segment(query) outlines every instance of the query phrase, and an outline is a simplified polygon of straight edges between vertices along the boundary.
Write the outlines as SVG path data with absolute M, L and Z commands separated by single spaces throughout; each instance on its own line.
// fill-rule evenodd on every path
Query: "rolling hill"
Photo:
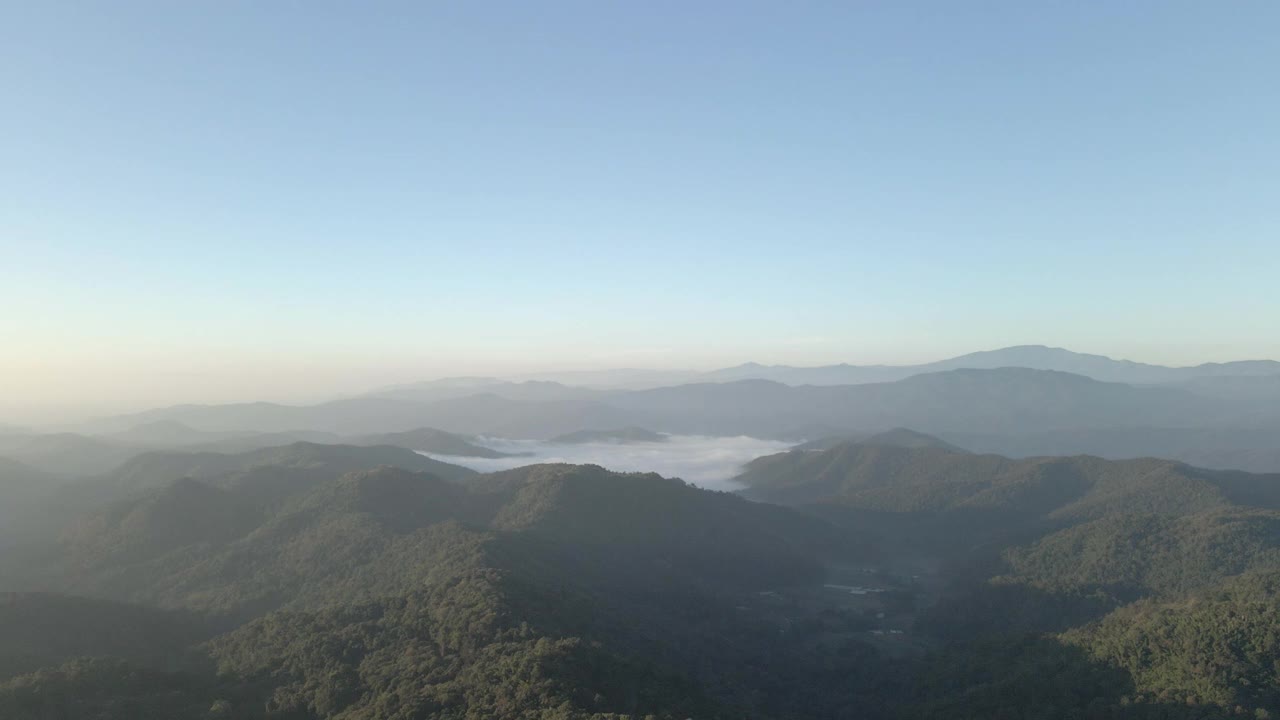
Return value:
M 1012 457 L 1087 454 L 1112 459 L 1130 459 L 1142 457 L 1162 457 L 1201 467 L 1220 469 L 1234 469 L 1260 473 L 1280 472 L 1280 423 L 1269 420 L 1250 427 L 1232 423 L 1219 426 L 1197 427 L 1146 426 L 1077 428 L 1001 434 L 966 432 L 941 432 L 947 440 L 976 452 L 1001 454 Z
M 85 524 L 42 564 L 44 582 L 68 591 L 204 613 L 242 626 L 201 646 L 220 674 L 169 667 L 160 676 L 120 662 L 142 663 L 126 644 L 117 652 L 88 641 L 48 654 L 48 662 L 102 651 L 123 657 L 114 664 L 73 660 L 0 684 L 0 707 L 18 719 L 35 710 L 87 713 L 101 702 L 138 709 L 193 696 L 251 718 L 265 706 L 270 717 L 451 717 L 463 710 L 491 717 L 589 717 L 599 713 L 701 716 L 773 715 L 788 705 L 830 713 L 858 704 L 870 681 L 811 691 L 819 673 L 866 669 L 873 650 L 852 639 L 816 653 L 802 634 L 781 637 L 775 621 L 742 614 L 733 604 L 762 603 L 758 591 L 819 582 L 822 558 L 856 550 L 846 533 L 800 513 L 698 489 L 654 475 L 613 473 L 593 466 L 541 465 L 476 478 L 462 485 L 396 468 L 361 471 L 303 489 L 267 513 L 254 500 L 249 486 L 186 480 L 150 491 Z M 190 710 L 165 707 L 169 717 L 193 717 Z
M 0 516 L 12 511 L 15 521 L 5 528 L 10 539 L 56 536 L 87 514 L 117 502 L 128 501 L 140 493 L 167 486 L 184 479 L 206 480 L 217 486 L 243 486 L 259 508 L 275 508 L 292 493 L 353 471 L 387 465 L 432 473 L 452 481 L 461 481 L 475 474 L 473 470 L 432 459 L 403 448 L 387 446 L 326 445 L 311 443 L 294 443 L 286 446 L 257 449 L 240 453 L 161 451 L 139 453 L 119 467 L 101 476 L 43 483 L 49 491 L 23 495 L 23 501 L 0 509 Z
M 1007 704 L 1018 690 L 1008 686 L 1000 699 L 973 692 L 996 661 L 1012 663 L 1003 673 L 1016 677 L 1018 667 L 1051 662 L 1049 673 L 1089 673 L 1093 657 L 1126 669 L 1115 691 L 1167 699 L 1170 692 L 1196 700 L 1266 708 L 1278 695 L 1280 680 L 1258 648 L 1274 645 L 1275 618 L 1258 610 L 1275 599 L 1265 594 L 1274 584 L 1252 585 L 1256 604 L 1238 601 L 1234 588 L 1280 572 L 1280 476 L 1204 470 L 1164 459 L 1109 461 L 1087 456 L 1016 459 L 958 453 L 935 447 L 907 448 L 850 442 L 820 451 L 794 451 L 755 460 L 738 479 L 746 496 L 794 505 L 833 522 L 876 531 L 889 552 L 940 558 L 951 585 L 921 619 L 921 626 L 952 644 L 937 660 L 940 672 L 960 674 L 940 696 L 924 702 L 924 718 L 938 713 L 981 718 L 977 708 Z M 1213 621 L 1246 622 L 1262 635 L 1221 633 L 1210 625 Z M 1057 690 L 1043 687 L 1036 695 L 1045 703 Z M 1021 677 L 1017 688 L 1037 687 L 1040 681 Z M 942 687 L 935 685 L 916 690 L 925 699 Z M 1000 656 L 1020 647 L 1036 656 Z M 1181 623 L 1188 612 L 1194 627 Z
M 616 473 L 592 466 L 535 465 L 455 482 L 402 468 L 380 467 L 325 477 L 313 473 L 316 449 L 295 446 L 264 453 L 275 465 L 188 457 L 199 478 L 164 483 L 91 514 L 58 544 L 36 555 L 22 580 L 27 587 L 191 614 L 222 626 L 209 642 L 184 646 L 206 665 L 145 657 L 93 629 L 97 610 L 86 609 L 84 643 L 69 634 L 44 655 L 14 666 L 22 675 L 0 683 L 0 709 L 21 720 L 55 714 L 113 717 L 110 708 L 128 707 L 186 720 L 218 707 L 225 717 L 301 718 L 488 717 L 841 717 L 1024 716 L 1050 703 L 1075 711 L 1073 688 L 1090 687 L 1089 705 L 1110 717 L 1212 717 L 1229 702 L 1249 712 L 1266 707 L 1277 687 L 1264 644 L 1207 629 L 1238 617 L 1265 634 L 1271 626 L 1269 573 L 1280 572 L 1280 478 L 1204 470 L 1156 459 L 1116 462 L 1087 457 L 1016 459 L 956 452 L 916 433 L 898 430 L 881 438 L 900 445 L 849 442 L 824 450 L 794 451 L 759 459 L 743 475 L 749 494 L 796 506 L 791 509 L 699 489 L 657 475 Z M 831 575 L 898 588 L 860 599 Z M 906 640 L 871 631 L 892 621 Z M 1178 622 L 1181 607 L 1193 607 L 1194 626 Z M 56 600 L 50 612 L 80 601 Z
M 432 459 L 404 448 L 385 445 L 368 446 L 336 445 L 298 442 L 286 446 L 257 449 L 241 453 L 185 452 L 150 452 L 135 457 L 108 475 L 104 482 L 117 488 L 134 489 L 155 487 L 173 480 L 184 478 L 204 479 L 244 472 L 267 466 L 316 470 L 333 477 L 349 472 L 385 465 L 421 472 L 431 472 L 447 480 L 458 481 L 475 473 L 471 470 Z
M 744 486 L 743 495 L 750 498 L 789 505 L 820 503 L 885 512 L 949 512 L 980 509 L 1003 511 L 1015 516 L 1054 519 L 1093 519 L 1106 514 L 1134 513 L 1187 514 L 1240 504 L 1280 509 L 1280 475 L 1263 475 L 1199 469 L 1172 461 L 1151 458 L 1113 462 L 1090 456 L 1042 457 L 1017 460 L 996 455 L 963 453 L 937 447 L 905 447 L 851 442 L 820 451 L 796 450 L 756 459 L 735 480 Z
M 743 575 L 764 583 L 768 566 L 778 568 L 770 582 L 821 575 L 817 564 L 787 546 L 801 542 L 811 555 L 834 542 L 834 535 L 792 513 L 697 489 L 653 475 L 617 475 L 592 466 L 532 466 L 487 476 L 474 476 L 463 486 L 434 475 L 385 466 L 374 470 L 306 475 L 263 489 L 290 466 L 274 465 L 245 474 L 225 474 L 202 467 L 199 479 L 180 479 L 114 503 L 82 520 L 62 541 L 61 561 L 40 570 L 43 577 L 62 577 L 66 583 L 49 586 L 59 591 L 100 595 L 118 600 L 235 613 L 288 599 L 289 605 L 314 605 L 330 598 L 401 591 L 417 576 L 406 570 L 439 555 L 442 538 L 473 538 L 475 532 L 495 531 L 560 547 L 571 547 L 580 560 L 586 547 L 611 564 L 639 547 L 652 554 L 660 547 L 666 566 L 710 577 Z M 788 540 L 778 544 L 773 532 Z

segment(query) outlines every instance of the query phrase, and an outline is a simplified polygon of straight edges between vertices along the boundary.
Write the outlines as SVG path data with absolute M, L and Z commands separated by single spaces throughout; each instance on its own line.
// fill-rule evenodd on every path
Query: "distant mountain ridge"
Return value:
M 761 379 L 695 383 L 633 391 L 601 393 L 586 399 L 560 395 L 559 386 L 540 385 L 538 392 L 551 391 L 550 400 L 515 399 L 487 392 L 427 402 L 378 397 L 348 399 L 308 407 L 263 403 L 217 406 L 176 406 L 116 420 L 126 426 L 169 420 L 202 432 L 251 431 L 273 433 L 327 433 L 325 442 L 364 442 L 360 437 L 406 433 L 430 427 L 451 435 L 546 440 L 568 433 L 642 427 L 658 433 L 757 437 L 807 441 L 828 436 L 868 434 L 895 427 L 908 427 L 966 448 L 976 447 L 961 436 L 970 435 L 989 439 L 978 445 L 1016 454 L 998 443 L 1039 433 L 1071 438 L 1080 432 L 1133 434 L 1136 429 L 1164 428 L 1182 432 L 1239 427 L 1241 443 L 1228 436 L 1210 434 L 1196 456 L 1215 466 L 1273 470 L 1268 448 L 1276 444 L 1258 429 L 1280 428 L 1280 403 L 1267 401 L 1280 395 L 1280 385 L 1269 376 L 1233 376 L 1196 382 L 1141 385 L 1102 381 L 1064 371 L 1003 367 L 992 369 L 956 369 L 922 374 L 891 382 L 838 385 L 792 385 Z M 138 450 L 100 439 L 82 438 L 105 446 L 96 456 L 134 455 Z M 1065 442 L 1053 452 L 1082 452 L 1090 449 Z M 1105 454 L 1109 457 L 1140 456 L 1123 446 Z M 387 441 L 414 446 L 415 438 L 405 435 Z M 216 444 L 252 442 L 252 437 L 221 439 Z M 1190 449 L 1173 441 L 1164 454 Z M 45 436 L 24 437 L 15 444 L 25 446 Z M 12 454 L 17 459 L 46 470 L 27 456 Z M 411 448 L 436 453 L 431 446 Z
M 748 379 L 763 379 L 795 385 L 832 385 L 889 382 L 919 374 L 957 369 L 993 369 L 1003 367 L 1020 367 L 1068 372 L 1104 381 L 1146 384 L 1182 382 L 1202 377 L 1280 375 L 1280 362 L 1265 359 L 1236 361 L 1177 367 L 1119 359 L 1042 345 L 1018 345 L 966 354 L 927 363 L 900 365 L 860 365 L 845 363 L 822 366 L 769 365 L 753 362 L 708 371 L 621 369 L 543 373 L 502 378 L 451 378 L 392 387 L 372 392 L 371 396 L 398 396 L 402 392 L 419 392 L 458 395 L 463 388 L 478 391 L 503 385 L 536 384 L 557 384 L 600 391 L 636 390 L 699 382 L 723 382 Z
M 1280 470 L 1280 362 L 1260 360 L 1171 368 L 1040 346 L 1017 346 L 913 366 L 834 366 L 811 368 L 750 364 L 707 373 L 658 372 L 649 378 L 684 378 L 692 382 L 635 389 L 571 386 L 545 378 L 517 382 L 489 377 L 453 378 L 384 388 L 368 395 L 305 406 L 262 402 L 221 405 L 177 405 L 95 422 L 93 434 L 0 436 L 0 453 L 54 475 L 97 475 L 144 451 L 163 448 L 234 451 L 298 441 L 357 444 L 386 443 L 432 453 L 494 458 L 495 452 L 472 439 L 479 436 L 545 441 L 565 434 L 640 427 L 663 434 L 738 435 L 801 441 L 872 434 L 893 427 L 908 427 L 965 448 L 992 450 L 1012 455 L 1089 452 L 1112 458 L 1158 455 L 1215 467 L 1263 471 Z
M 1126 427 L 1085 427 L 1011 434 L 998 434 L 971 432 L 940 432 L 946 441 L 978 453 L 994 453 L 1016 458 L 1057 455 L 1086 454 L 1111 459 L 1128 459 L 1142 457 L 1158 457 L 1181 461 L 1194 466 L 1215 469 L 1233 469 L 1259 473 L 1280 472 L 1280 423 L 1264 421 L 1256 425 L 1227 424 L 1219 426 L 1193 427 L 1142 426 Z
M 693 434 L 742 434 L 769 437 L 800 436 L 804 428 L 825 427 L 847 432 L 873 432 L 888 427 L 908 427 L 931 434 L 962 430 L 1011 433 L 1074 427 L 1142 426 L 1160 423 L 1172 426 L 1194 426 L 1214 423 L 1230 416 L 1229 406 L 1175 387 L 1138 387 L 1117 383 L 1105 383 L 1069 373 L 1018 368 L 1001 368 L 992 370 L 957 370 L 919 375 L 895 382 L 833 386 L 792 386 L 765 380 L 745 380 L 729 383 L 704 383 L 628 393 L 610 398 L 610 405 L 630 411 L 639 425 L 666 432 Z
M 915 375 L 961 369 L 993 369 L 1005 367 L 1017 367 L 1073 373 L 1102 381 L 1135 384 L 1156 384 L 1184 382 L 1207 377 L 1280 375 L 1280 362 L 1269 360 L 1254 360 L 1204 364 L 1185 367 L 1174 367 L 1112 359 L 1107 356 L 1079 353 L 1061 348 L 1036 345 L 1025 345 L 977 352 L 930 363 L 903 366 L 883 365 L 860 366 L 847 364 L 814 367 L 768 366 L 752 363 L 705 373 L 704 379 L 718 381 L 765 379 L 792 385 L 833 385 L 890 382 Z

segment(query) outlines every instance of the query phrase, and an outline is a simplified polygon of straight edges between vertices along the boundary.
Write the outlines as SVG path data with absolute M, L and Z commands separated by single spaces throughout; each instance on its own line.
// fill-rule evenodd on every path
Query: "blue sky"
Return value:
M 443 374 L 618 366 L 707 367 L 742 362 L 913 362 L 1010 344 L 1041 343 L 1171 365 L 1280 354 L 1280 184 L 1279 5 L 1272 2 L 687 3 L 683 2 L 344 3 L 286 2 L 5 2 L 0 5 L 0 340 L 0 390 L 15 403 L 297 398 Z

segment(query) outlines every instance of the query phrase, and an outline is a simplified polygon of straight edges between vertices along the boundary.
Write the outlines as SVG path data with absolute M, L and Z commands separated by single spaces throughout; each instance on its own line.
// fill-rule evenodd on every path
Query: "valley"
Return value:
M 0 713 L 19 719 L 111 713 L 122 706 L 181 720 L 228 717 L 268 720 L 379 720 L 383 718 L 872 718 L 1070 717 L 1195 718 L 1261 717 L 1280 701 L 1280 678 L 1267 658 L 1280 651 L 1280 624 L 1273 612 L 1280 561 L 1280 474 L 1206 469 L 1168 459 L 1068 455 L 1006 456 L 985 451 L 992 437 L 835 421 L 873 411 L 848 409 L 873 400 L 875 417 L 907 417 L 927 406 L 932 426 L 975 415 L 1039 387 L 1029 425 L 1095 413 L 1165 413 L 1203 406 L 1191 396 L 1050 373 L 1002 372 L 918 377 L 887 385 L 794 387 L 752 380 L 629 391 L 485 382 L 448 384 L 448 398 L 405 401 L 383 391 L 372 405 L 345 400 L 340 413 L 361 409 L 360 430 L 314 419 L 339 409 L 295 408 L 269 429 L 236 428 L 235 407 L 181 408 L 150 415 L 132 429 L 99 434 L 21 432 L 0 442 L 11 456 L 0 469 L 0 626 L 14 640 L 0 656 Z M 474 432 L 516 405 L 541 424 L 526 437 Z M 471 418 L 440 429 L 423 424 L 441 402 Z M 681 434 L 691 429 L 766 429 L 761 435 Z M 1248 635 L 1221 635 L 1210 629 L 1225 621 L 1246 623 Z M 283 411 L 255 405 L 255 423 Z M 1075 693 L 1097 687 L 1088 703 Z
M 764 455 L 740 467 L 735 455 L 716 457 L 743 471 L 730 480 L 735 493 L 709 491 L 658 474 L 614 472 L 594 465 L 557 464 L 511 453 L 469 461 L 519 463 L 520 467 L 484 474 L 390 446 L 294 445 L 239 454 L 165 452 L 142 455 L 103 480 L 78 482 L 98 493 L 98 509 L 63 507 L 70 520 L 57 537 L 31 539 L 2 553 L 7 605 L 0 605 L 0 623 L 42 628 L 0 658 L 12 678 L 0 686 L 0 707 L 15 713 L 62 712 L 66 702 L 96 702 L 90 685 L 149 667 L 161 673 L 136 689 L 109 690 L 100 701 L 161 708 L 152 692 L 176 683 L 241 717 L 391 717 L 395 712 L 434 715 L 460 704 L 505 717 L 504 702 L 575 708 L 568 717 L 694 712 L 697 717 L 765 716 L 840 717 L 856 706 L 864 717 L 913 717 L 943 706 L 958 717 L 980 717 L 985 708 L 927 679 L 937 672 L 964 672 L 978 648 L 1002 638 L 1002 652 L 1114 654 L 1115 643 L 1147 642 L 1117 634 L 1118 618 L 1137 613 L 1144 623 L 1167 623 L 1167 607 L 1221 597 L 1204 612 L 1244 612 L 1280 569 L 1280 478 L 1199 470 L 1166 461 L 1113 462 L 1092 458 L 1011 459 L 967 453 L 921 433 L 899 431 Z M 1211 717 L 1215 707 L 1268 707 L 1280 686 L 1265 665 L 1245 658 L 1250 685 L 1213 675 L 1193 717 Z M 154 630 L 194 665 L 136 651 L 93 623 L 120 613 L 175 612 L 176 626 Z M 1107 708 L 1145 707 L 1162 693 L 1192 689 L 1182 680 L 1150 676 L 1146 664 L 1129 667 L 1132 689 L 1103 697 Z M 510 668 L 512 682 L 535 683 L 537 695 L 484 681 L 506 658 L 527 657 L 532 666 Z M 1043 680 L 1105 671 L 1076 658 Z M 314 683 L 335 671 L 350 687 L 338 696 Z M 64 637 L 59 614 L 88 629 Z M 407 674 L 401 663 L 421 654 L 422 670 Z M 362 650 L 319 649 L 339 639 Z M 652 448 L 678 448 L 686 439 L 672 437 Z M 832 685 L 831 677 L 853 673 L 859 681 Z M 1161 650 L 1153 662 L 1183 662 Z M 624 454 L 635 446 L 605 442 Z M 1017 699 L 999 701 L 1017 713 Z

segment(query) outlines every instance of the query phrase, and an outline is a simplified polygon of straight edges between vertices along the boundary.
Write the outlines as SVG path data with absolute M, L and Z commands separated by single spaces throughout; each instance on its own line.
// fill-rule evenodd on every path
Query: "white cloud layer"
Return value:
M 531 456 L 498 458 L 469 458 L 422 453 L 439 460 L 465 466 L 483 472 L 490 472 L 539 463 L 596 464 L 611 470 L 630 472 L 655 472 L 668 477 L 678 477 L 706 489 L 732 491 L 740 488 L 730 480 L 739 473 L 743 465 L 758 457 L 785 451 L 792 443 L 747 437 L 670 436 L 667 442 L 624 444 L 603 442 L 578 444 L 558 444 L 491 438 L 481 439 L 482 444 L 504 453 L 531 453 Z

